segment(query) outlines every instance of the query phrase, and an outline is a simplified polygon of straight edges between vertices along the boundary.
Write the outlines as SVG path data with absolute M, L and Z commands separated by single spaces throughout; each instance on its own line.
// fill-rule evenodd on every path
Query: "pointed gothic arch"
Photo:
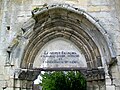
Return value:
M 42 8 L 40 8 L 36 11 L 34 11 L 32 12 L 33 16 L 24 24 L 22 28 L 23 34 L 21 40 L 18 45 L 15 51 L 14 52 L 20 51 L 19 52 L 20 54 L 21 55 L 17 56 L 15 52 L 12 57 L 16 58 L 16 55 L 18 59 L 18 64 L 17 64 L 19 68 L 23 69 L 18 76 L 18 78 L 22 79 L 24 75 L 29 75 L 27 76 L 25 76 L 29 81 L 30 78 L 28 76 L 30 76 L 32 74 L 34 74 L 32 78 L 33 81 L 38 74 L 38 73 L 35 72 L 37 71 L 29 71 L 30 68 L 32 70 L 33 68 L 34 61 L 36 56 L 42 47 L 48 42 L 54 39 L 59 38 L 63 38 L 68 40 L 75 44 L 82 52 L 84 55 L 86 60 L 87 66 L 87 68 L 91 68 L 90 69 L 102 67 L 106 68 L 105 65 L 109 65 L 112 62 L 114 62 L 113 58 L 115 58 L 115 54 L 112 48 L 111 42 L 109 40 L 109 36 L 107 36 L 105 29 L 100 25 L 98 20 L 96 20 L 87 13 L 84 11 L 78 8 L 73 7 L 65 4 L 60 4 L 58 5 L 53 5 Z M 28 68 L 28 72 L 24 70 L 27 70 Z
M 50 6 L 40 9 L 37 11 L 33 11 L 34 15 L 33 16 L 29 21 L 24 24 L 22 29 L 23 29 L 25 33 L 24 32 L 23 36 L 29 39 L 25 42 L 25 46 L 22 51 L 23 51 L 20 66 L 22 68 L 27 68 L 32 67 L 32 65 L 34 61 L 35 55 L 37 55 L 38 51 L 49 41 L 58 37 L 62 37 L 69 40 L 75 44 L 79 49 L 83 51 L 84 54 L 87 61 L 91 61 L 86 63 L 89 65 L 87 66 L 92 67 L 97 67 L 102 66 L 102 63 L 105 62 L 110 63 L 113 57 L 115 57 L 114 51 L 113 51 L 108 38 L 109 38 L 106 34 L 105 30 L 101 27 L 99 23 L 92 18 L 94 17 L 89 16 L 86 12 L 77 8 L 72 7 L 67 5 L 63 5 L 59 4 L 61 5 L 54 5 Z

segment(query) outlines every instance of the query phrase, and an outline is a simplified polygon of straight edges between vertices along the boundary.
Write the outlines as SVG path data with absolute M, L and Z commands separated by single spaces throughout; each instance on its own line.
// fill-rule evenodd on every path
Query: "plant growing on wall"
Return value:
M 47 72 L 43 74 L 41 74 L 42 78 L 42 83 L 39 84 L 42 86 L 42 90 L 86 90 L 86 81 L 84 77 L 82 76 L 80 72 L 76 71 L 67 71 L 69 72 L 61 71 L 56 71 L 52 72 Z

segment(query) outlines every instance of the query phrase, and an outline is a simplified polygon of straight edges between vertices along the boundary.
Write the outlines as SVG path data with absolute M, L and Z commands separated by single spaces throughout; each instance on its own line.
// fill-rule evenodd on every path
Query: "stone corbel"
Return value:
M 35 21 L 34 18 L 30 18 L 29 20 L 22 25 L 21 29 L 23 33 L 23 34 L 27 32 L 29 29 L 33 29 L 34 25 L 35 25 Z
M 96 69 L 98 68 L 95 69 L 87 70 L 87 81 L 92 81 L 101 80 L 105 80 L 105 75 L 104 68 L 98 69 L 100 68 Z
M 109 63 L 108 65 L 109 67 L 110 68 L 115 65 L 117 64 L 117 58 L 115 57 L 113 57 Z
M 18 79 L 22 80 L 35 81 L 33 80 L 37 79 L 37 77 L 40 73 L 40 71 L 36 71 L 27 69 L 21 69 L 18 76 Z

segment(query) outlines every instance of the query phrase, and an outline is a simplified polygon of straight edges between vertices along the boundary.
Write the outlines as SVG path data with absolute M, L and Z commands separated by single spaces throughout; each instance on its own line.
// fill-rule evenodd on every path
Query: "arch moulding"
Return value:
M 20 42 L 19 43 L 17 48 L 21 49 L 20 50 L 19 63 L 19 67 L 22 68 L 31 68 L 33 65 L 34 60 L 38 52 L 47 42 L 56 38 L 61 37 L 69 40 L 72 42 L 83 52 L 86 59 L 86 61 L 91 61 L 92 63 L 87 62 L 87 65 L 90 67 L 96 67 L 103 66 L 110 63 L 114 61 L 113 58 L 115 58 L 115 54 L 112 48 L 111 43 L 109 40 L 109 37 L 106 32 L 104 28 L 100 25 L 98 20 L 94 19 L 94 18 L 84 11 L 78 8 L 73 7 L 65 4 L 60 4 L 58 5 L 53 5 L 44 7 L 37 10 L 33 10 L 32 13 L 32 18 L 31 18 L 24 24 L 22 28 L 23 34 Z
M 38 73 L 34 71 L 28 71 L 30 72 L 25 71 L 25 70 L 34 68 L 33 67 L 34 61 L 36 56 L 43 46 L 48 42 L 54 39 L 59 38 L 63 38 L 70 41 L 76 45 L 82 52 L 83 53 L 86 60 L 87 68 L 91 69 L 96 68 L 101 68 L 101 67 L 107 70 L 109 68 L 105 67 L 108 66 L 117 59 L 115 59 L 116 57 L 114 51 L 113 51 L 111 42 L 109 41 L 109 37 L 107 34 L 107 33 L 104 28 L 100 25 L 99 21 L 94 18 L 84 11 L 78 8 L 73 7 L 65 4 L 57 4 L 59 5 L 55 5 L 47 6 L 42 8 L 36 9 L 32 11 L 32 17 L 25 23 L 24 23 L 22 28 L 21 29 L 23 34 L 20 37 L 19 44 L 17 44 L 16 48 L 12 47 L 11 48 L 11 55 L 12 59 L 11 61 L 15 63 L 15 68 L 17 73 L 18 68 L 24 70 L 24 72 L 20 71 L 19 70 L 18 77 L 19 78 L 25 77 L 27 81 L 28 80 L 29 80 L 31 76 L 31 74 L 34 74 L 32 78 L 30 79 L 34 80 L 39 73 L 38 71 Z M 29 75 L 27 76 L 21 76 L 23 75 Z M 26 73 L 28 74 L 23 74 Z

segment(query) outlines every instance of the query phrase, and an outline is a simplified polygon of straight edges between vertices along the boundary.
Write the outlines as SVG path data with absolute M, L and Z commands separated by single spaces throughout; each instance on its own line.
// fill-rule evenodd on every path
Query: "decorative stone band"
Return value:
M 34 67 L 32 66 L 36 57 L 36 56 L 43 46 L 48 42 L 54 39 L 59 38 L 63 38 L 68 40 L 72 42 L 81 50 L 85 57 L 87 64 L 87 65 L 89 68 L 93 68 L 97 67 L 104 66 L 104 62 L 101 61 L 105 61 L 107 65 L 111 62 L 112 58 L 117 56 L 116 55 L 112 47 L 112 42 L 109 41 L 109 37 L 107 33 L 104 28 L 100 25 L 99 20 L 97 20 L 90 15 L 86 12 L 80 9 L 69 5 L 63 4 L 56 4 L 54 5 L 46 6 L 42 8 L 38 8 L 32 11 L 33 17 L 27 22 L 23 25 L 22 30 L 24 32 L 23 37 L 25 37 L 27 38 L 25 42 L 24 40 L 25 45 L 21 44 L 20 47 L 22 47 L 21 50 L 21 54 L 19 58 L 21 60 L 20 64 L 20 68 L 30 68 Z M 20 43 L 23 43 L 22 39 Z
M 95 81 L 104 80 L 105 79 L 105 75 L 104 68 L 95 68 L 91 69 L 79 67 L 74 67 L 72 68 L 41 68 L 27 69 L 23 69 L 19 70 L 19 74 L 17 78 L 15 79 L 26 80 L 35 80 L 42 70 L 43 71 L 80 71 L 86 79 L 88 81 Z

